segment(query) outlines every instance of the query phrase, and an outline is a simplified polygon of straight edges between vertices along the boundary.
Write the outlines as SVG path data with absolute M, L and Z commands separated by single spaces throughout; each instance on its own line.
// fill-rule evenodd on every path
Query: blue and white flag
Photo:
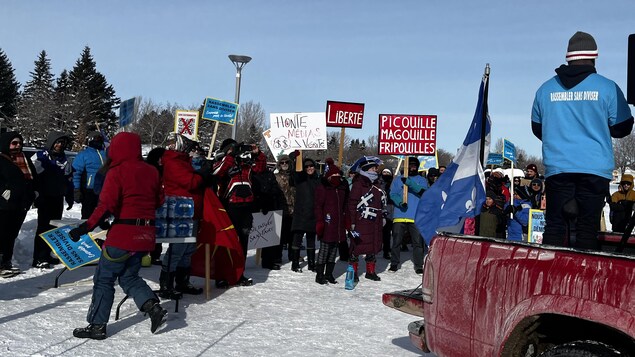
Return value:
M 479 96 L 475 114 L 462 146 L 454 160 L 449 164 L 444 173 L 423 195 L 417 208 L 415 223 L 427 244 L 429 244 L 439 228 L 454 227 L 463 223 L 465 217 L 474 217 L 480 213 L 481 207 L 485 199 L 485 189 L 483 168 L 480 156 L 482 151 L 485 163 L 489 152 L 491 123 L 488 115 L 487 102 L 488 75 L 485 75 L 480 85 Z M 481 143 L 484 139 L 484 148 L 481 152 Z M 485 131 L 481 130 L 485 124 Z

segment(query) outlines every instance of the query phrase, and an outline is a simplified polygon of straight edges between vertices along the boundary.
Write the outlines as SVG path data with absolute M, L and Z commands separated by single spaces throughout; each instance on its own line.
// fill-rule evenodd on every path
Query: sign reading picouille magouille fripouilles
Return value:
M 384 114 L 380 114 L 379 117 L 378 155 L 433 155 L 436 150 L 436 138 L 437 116 L 433 115 Z

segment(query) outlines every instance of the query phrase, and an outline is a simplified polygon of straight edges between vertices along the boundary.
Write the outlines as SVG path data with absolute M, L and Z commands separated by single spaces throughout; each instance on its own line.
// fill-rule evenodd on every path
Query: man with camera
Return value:
M 245 258 L 247 253 L 249 235 L 253 222 L 252 212 L 254 211 L 254 195 L 252 187 L 252 174 L 263 172 L 266 168 L 266 157 L 256 145 L 239 143 L 229 138 L 224 140 L 221 146 L 221 150 L 225 155 L 220 159 L 214 162 L 212 174 L 218 178 L 219 183 L 218 196 L 223 204 L 237 232 Z M 239 285 L 248 286 L 253 284 L 253 280 L 242 275 L 238 281 Z M 216 285 L 220 288 L 225 288 L 229 286 L 228 281 L 217 280 Z

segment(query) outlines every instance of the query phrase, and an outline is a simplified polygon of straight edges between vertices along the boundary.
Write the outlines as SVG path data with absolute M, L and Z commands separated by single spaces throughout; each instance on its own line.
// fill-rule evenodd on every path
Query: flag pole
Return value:
M 483 80 L 485 82 L 483 98 L 482 118 L 481 127 L 480 155 L 481 166 L 484 164 L 485 150 L 486 126 L 487 121 L 488 105 L 488 92 L 489 82 L 490 68 L 489 63 L 487 63 L 484 71 Z

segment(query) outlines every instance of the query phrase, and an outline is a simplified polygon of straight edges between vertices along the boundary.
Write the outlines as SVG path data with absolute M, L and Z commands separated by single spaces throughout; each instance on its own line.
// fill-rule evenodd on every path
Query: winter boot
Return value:
M 299 265 L 299 259 L 300 251 L 298 248 L 292 247 L 291 249 L 292 265 L 291 267 L 292 271 L 300 273 L 302 272 L 302 270 Z
M 307 249 L 307 250 L 308 270 L 313 271 L 317 270 L 316 269 L 315 260 L 315 249 Z
M 73 336 L 79 338 L 88 338 L 98 340 L 102 340 L 107 337 L 106 330 L 106 324 L 89 324 L 87 327 L 74 329 Z
M 367 261 L 366 264 L 366 271 L 365 278 L 375 281 L 379 281 L 382 279 L 376 274 L 375 270 L 375 266 L 376 262 L 374 261 Z
M 181 298 L 182 294 L 174 290 L 174 285 L 175 273 L 169 273 L 163 270 L 161 270 L 159 282 L 160 282 L 160 289 L 158 294 L 161 298 L 166 299 L 176 300 Z
M 335 279 L 333 275 L 333 272 L 335 267 L 335 263 L 327 263 L 326 266 L 326 270 L 325 277 L 327 281 L 331 284 L 335 284 L 339 283 Z
M 245 277 L 243 274 L 239 279 L 237 283 L 237 285 L 244 286 L 252 286 L 253 284 L 253 279 L 251 278 Z
M 359 282 L 358 269 L 358 261 L 353 261 L 355 262 L 351 262 L 352 267 L 353 265 L 354 273 L 354 281 L 355 283 Z
M 198 288 L 192 285 L 189 280 L 190 278 L 190 269 L 183 267 L 177 267 L 175 277 L 176 285 L 175 290 L 184 294 L 198 295 L 203 292 L 203 288 Z
M 167 311 L 161 307 L 158 300 L 154 299 L 149 299 L 141 306 L 141 311 L 149 315 L 151 322 L 151 332 L 154 334 L 159 329 L 164 326 L 167 319 Z
M 328 282 L 324 274 L 324 270 L 325 266 L 324 264 L 317 264 L 315 268 L 316 273 L 316 277 L 315 279 L 316 283 L 323 285 L 328 283 Z

